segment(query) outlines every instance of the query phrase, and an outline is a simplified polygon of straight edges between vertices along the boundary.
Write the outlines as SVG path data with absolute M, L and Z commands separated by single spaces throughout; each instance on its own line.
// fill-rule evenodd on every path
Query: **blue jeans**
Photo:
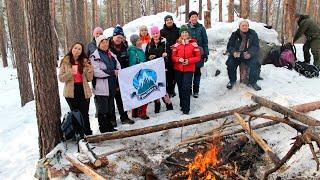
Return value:
M 226 63 L 230 82 L 236 82 L 237 78 L 237 68 L 241 63 L 245 63 L 246 64 L 248 68 L 249 80 L 249 84 L 254 84 L 257 82 L 260 72 L 260 64 L 255 57 L 247 60 L 246 59 L 238 58 L 234 58 L 231 56 L 230 55 Z
M 175 73 L 175 77 L 178 87 L 179 96 L 180 102 L 180 107 L 181 107 L 183 112 L 189 112 L 190 110 L 190 91 L 192 84 L 192 80 L 193 72 L 184 72 L 176 71 Z

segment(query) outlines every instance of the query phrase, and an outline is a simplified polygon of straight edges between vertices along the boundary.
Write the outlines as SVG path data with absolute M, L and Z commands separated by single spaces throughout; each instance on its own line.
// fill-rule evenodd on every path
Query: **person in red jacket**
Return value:
M 191 39 L 188 29 L 187 25 L 182 25 L 179 32 L 180 36 L 176 43 L 173 47 L 172 52 L 172 57 L 173 65 L 175 72 L 175 76 L 178 87 L 180 102 L 181 111 L 185 114 L 189 114 L 190 108 L 190 91 L 192 84 L 192 79 L 194 70 L 195 72 L 196 63 L 200 61 L 201 57 L 200 49 L 197 44 L 195 39 Z

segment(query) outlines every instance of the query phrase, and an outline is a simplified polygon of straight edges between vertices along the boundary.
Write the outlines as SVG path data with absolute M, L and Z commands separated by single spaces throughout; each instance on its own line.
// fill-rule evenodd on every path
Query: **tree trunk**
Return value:
M 319 8 L 320 0 L 315 0 L 315 6 L 313 14 L 314 13 L 313 15 L 315 24 L 316 23 L 318 23 L 319 26 L 319 19 L 320 21 L 319 14 Z
M 199 0 L 199 12 L 198 10 L 199 14 L 199 20 L 202 20 L 202 0 Z
M 312 2 L 312 0 L 306 0 L 306 6 L 305 13 L 303 14 L 310 15 L 311 6 Z
M 74 27 L 77 29 L 78 29 L 78 34 L 76 34 L 76 41 L 78 41 L 82 43 L 82 44 L 86 44 L 86 31 L 85 29 L 86 25 L 84 24 L 88 23 L 83 20 L 85 20 L 85 16 L 84 11 L 85 11 L 84 2 L 82 2 L 86 0 L 82 0 L 80 1 L 76 1 L 76 13 L 77 19 L 76 17 L 77 22 L 75 23 L 78 25 Z
M 122 27 L 123 24 L 121 23 L 122 19 L 121 21 L 122 18 L 121 13 L 121 8 L 120 1 L 118 1 L 120 0 L 116 1 L 117 13 L 116 12 L 117 18 L 118 25 L 119 23 Z
M 68 51 L 68 44 L 70 44 L 69 42 L 69 38 L 67 25 L 68 23 L 66 13 L 66 4 L 65 0 L 61 0 L 62 16 L 62 22 L 66 22 L 64 23 L 62 23 L 64 36 L 64 53 L 66 54 Z
M 158 1 L 156 0 L 152 0 L 153 8 L 154 11 L 153 12 L 154 15 L 158 13 Z M 132 11 L 133 13 L 133 8 Z M 182 0 L 178 0 L 180 1 Z
M 264 0 L 260 0 L 259 2 L 258 17 L 258 22 L 262 22 L 263 20 L 264 5 Z
M 272 26 L 273 22 L 272 24 L 273 20 L 273 17 L 272 19 L 273 15 L 273 9 L 274 9 L 272 5 L 273 4 L 273 0 L 268 0 L 268 2 L 267 0 L 268 4 L 267 8 L 268 6 L 268 12 L 267 10 L 268 16 L 267 14 L 268 20 L 266 24 L 270 26 Z
M 27 43 L 25 40 L 25 23 L 22 4 L 21 0 L 17 1 L 6 0 L 7 12 L 9 30 L 11 33 L 11 40 L 15 57 L 16 57 L 17 69 L 18 78 L 21 101 L 21 106 L 23 106 L 30 101 L 34 100 L 32 89 L 31 80 L 29 72 L 28 59 L 28 48 Z
M 275 30 L 277 31 L 278 30 L 278 26 L 280 13 L 281 7 L 280 8 L 281 2 L 281 0 L 278 0 L 277 12 L 275 26 Z
M 28 52 L 31 52 L 30 41 L 30 36 L 29 38 L 30 34 L 28 28 L 29 26 L 27 18 L 25 18 L 25 22 L 24 37 L 25 37 L 24 39 L 27 45 L 28 59 L 29 64 L 31 60 L 31 54 Z M 27 17 L 27 13 L 26 0 L 22 0 L 24 17 Z
M 206 29 L 211 28 L 211 11 L 204 11 L 204 21 L 205 27 Z
M 231 110 L 223 111 L 211 114 L 198 117 L 194 117 L 189 119 L 174 121 L 162 124 L 152 126 L 139 129 L 130 130 L 126 131 L 120 131 L 112 133 L 107 133 L 96 135 L 89 136 L 86 138 L 87 142 L 92 143 L 108 140 L 110 140 L 128 137 L 136 136 L 150 133 L 157 132 L 169 129 L 187 126 L 190 125 L 201 123 L 221 118 L 232 115 L 233 113 L 238 112 L 238 113 L 249 112 L 257 109 L 260 107 L 257 105 L 253 105 L 251 106 L 245 106 Z
M 229 0 L 228 9 L 228 22 L 233 22 L 234 20 L 234 0 Z
M 179 14 L 179 8 L 181 4 L 181 0 L 176 0 L 176 16 L 180 15 Z
M 207 10 L 210 11 L 211 11 L 212 7 L 211 4 L 211 0 L 207 0 Z
M 223 21 L 222 12 L 222 0 L 219 0 L 219 22 L 222 22 Z
M 88 30 L 88 22 L 89 24 L 88 19 L 88 9 L 87 0 L 84 0 L 83 3 L 84 8 L 83 15 L 83 20 L 81 21 L 84 21 L 84 29 L 85 39 L 85 43 L 86 45 L 88 41 L 89 42 L 90 37 L 88 33 L 88 32 L 92 32 Z
M 97 6 L 97 0 L 92 0 L 92 30 L 96 27 L 98 26 L 98 21 Z
M 72 33 L 70 33 L 70 39 L 68 46 L 69 47 L 71 47 L 72 44 L 77 41 L 76 38 L 77 40 L 76 36 L 80 33 L 78 33 L 77 17 L 76 10 L 76 4 L 75 0 L 70 0 L 70 21 L 71 19 L 70 25 L 70 29 L 72 29 Z
M 31 40 L 32 54 L 33 59 L 32 64 L 35 94 L 36 112 L 38 128 L 39 140 L 40 158 L 42 158 L 54 148 L 61 140 L 61 132 L 60 127 L 61 123 L 60 118 L 61 115 L 59 95 L 57 79 L 55 63 L 51 60 L 54 56 L 52 49 L 53 44 L 51 43 L 54 35 L 52 34 L 50 21 L 49 0 L 28 0 L 29 19 Z
M 4 67 L 8 67 L 7 54 L 6 44 L 5 37 L 6 32 L 5 30 L 4 17 L 3 19 L 4 15 L 4 10 L 2 6 L 2 2 L 0 2 L 0 48 L 1 52 L 0 50 L 3 66 Z
M 240 17 L 246 19 L 250 18 L 249 17 L 250 9 L 250 0 L 241 0 L 241 8 Z
M 296 0 L 284 0 L 284 19 L 285 19 L 284 22 L 285 27 L 284 31 L 285 37 L 286 42 L 292 42 L 293 40 L 293 33 L 295 25 L 294 17 L 295 13 L 295 8 L 296 10 L 295 3 L 296 5 Z
M 57 63 L 58 55 L 58 39 L 55 32 L 56 25 L 55 24 L 55 19 L 56 15 L 55 8 L 55 0 L 50 0 L 50 14 L 51 30 L 53 35 L 52 44 L 53 44 L 52 49 L 53 47 L 52 51 L 54 52 L 54 58 L 52 60 L 56 63 Z
M 141 16 L 146 16 L 146 11 L 145 4 L 145 0 L 139 0 L 141 11 Z
M 185 0 L 185 5 L 186 3 L 185 8 L 185 22 L 188 23 L 189 21 L 189 16 L 188 18 L 189 14 L 189 0 Z

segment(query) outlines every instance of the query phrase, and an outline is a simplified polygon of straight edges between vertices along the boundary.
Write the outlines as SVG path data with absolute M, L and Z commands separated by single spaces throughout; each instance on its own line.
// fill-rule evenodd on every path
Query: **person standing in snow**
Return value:
M 196 64 L 196 68 L 193 77 L 193 96 L 194 98 L 198 98 L 199 94 L 200 83 L 201 77 L 201 69 L 204 65 L 204 62 L 206 62 L 208 58 L 209 53 L 208 44 L 208 39 L 206 31 L 203 25 L 198 22 L 198 13 L 195 11 L 191 11 L 189 14 L 189 21 L 188 26 L 190 34 L 191 37 L 196 39 L 198 44 L 201 51 L 201 60 Z
M 147 45 L 145 53 L 147 60 L 148 61 L 162 57 L 163 57 L 165 62 L 166 76 L 166 86 L 167 94 L 169 88 L 168 87 L 170 83 L 172 83 L 168 77 L 170 75 L 168 69 L 172 67 L 172 62 L 167 58 L 171 56 L 171 51 L 169 46 L 165 38 L 161 37 L 159 28 L 157 26 L 153 26 L 151 29 L 151 33 L 152 39 L 151 37 L 151 42 Z M 173 110 L 173 106 L 169 96 L 168 94 L 164 97 L 165 98 L 162 98 L 166 105 L 167 110 Z M 156 100 L 155 101 L 155 113 L 159 113 L 160 112 L 161 104 L 160 99 Z
M 91 90 L 88 82 L 90 82 L 93 78 L 93 70 L 91 64 L 86 55 L 84 51 L 84 45 L 77 42 L 72 45 L 71 48 L 67 54 L 62 60 L 60 66 L 59 75 L 59 80 L 65 83 L 63 94 L 69 106 L 72 111 L 76 109 L 80 111 L 83 117 L 85 130 L 85 135 L 91 135 L 92 133 L 90 126 L 89 116 L 88 112 L 89 112 L 90 97 L 92 96 Z
M 303 46 L 304 57 L 304 61 L 309 64 L 310 64 L 311 56 L 309 52 L 310 48 L 313 55 L 314 61 L 314 65 L 320 67 L 320 27 L 310 19 L 311 18 L 307 15 L 296 14 L 296 20 L 299 27 L 294 37 L 293 42 L 294 43 L 304 34 L 306 38 L 306 40 Z
M 173 20 L 173 18 L 171 15 L 167 15 L 164 19 L 165 23 L 163 26 L 163 29 L 160 30 L 160 35 L 166 39 L 167 44 L 170 48 L 167 49 L 167 53 L 169 54 L 167 57 L 168 61 L 170 62 L 172 61 L 171 57 L 172 51 L 173 44 L 174 45 L 179 37 L 179 30 L 180 30 L 176 25 Z M 175 96 L 175 82 L 173 65 L 172 64 L 168 64 L 166 73 L 167 87 L 167 92 L 171 98 Z
M 151 38 L 148 32 L 148 30 L 147 26 L 143 25 L 139 27 L 139 32 L 140 40 L 142 44 L 142 48 L 144 52 L 146 48 L 146 45 L 150 42 Z
M 180 37 L 177 42 L 173 47 L 172 52 L 172 58 L 173 64 L 175 71 L 175 76 L 178 87 L 180 103 L 181 111 L 182 109 L 183 114 L 189 114 L 190 108 L 190 91 L 192 84 L 192 77 L 194 72 L 196 68 L 196 63 L 200 62 L 201 56 L 199 47 L 197 44 L 195 39 L 191 39 L 191 37 L 189 34 L 189 30 L 187 26 L 183 25 L 180 29 Z
M 109 41 L 107 37 L 103 35 L 96 38 L 97 48 L 90 57 L 93 66 L 94 76 L 92 83 L 92 89 L 94 96 L 95 94 L 94 101 L 96 106 L 98 117 L 99 129 L 101 133 L 108 132 L 116 131 L 113 126 L 112 121 L 115 114 L 114 97 L 116 92 L 117 84 L 117 78 L 118 72 L 121 68 L 120 64 L 111 54 L 109 50 Z
M 132 44 L 128 49 L 129 62 L 129 66 L 133 66 L 141 63 L 146 62 L 146 58 L 143 50 L 142 49 L 142 42 L 139 36 L 140 35 L 134 34 L 130 36 L 130 41 Z M 142 119 L 149 119 L 149 117 L 147 115 L 147 105 L 149 104 L 146 104 L 132 110 L 132 117 L 136 118 L 137 117 L 141 118 Z
M 125 39 L 123 30 L 121 26 L 116 26 L 114 29 L 112 38 L 110 38 L 109 43 L 109 49 L 112 54 L 119 62 L 121 66 L 121 69 L 125 68 L 129 66 L 128 56 L 127 52 L 128 44 L 126 40 Z M 124 111 L 123 106 L 123 101 L 122 103 L 121 95 L 118 83 L 117 84 L 117 88 L 115 96 L 115 98 L 120 116 L 121 122 L 124 124 L 134 124 L 134 121 L 129 118 L 127 112 L 128 111 Z M 116 120 L 116 116 L 114 116 L 112 122 L 115 128 L 117 125 Z
M 259 76 L 260 70 L 260 64 L 256 57 L 259 50 L 259 41 L 257 33 L 252 29 L 249 28 L 249 21 L 244 20 L 239 23 L 239 27 L 236 31 L 232 33 L 231 37 L 229 39 L 227 46 L 227 52 L 230 53 L 226 63 L 228 72 L 229 80 L 230 80 L 226 87 L 231 90 L 236 82 L 237 78 L 237 68 L 241 63 L 245 63 L 247 65 L 249 74 L 249 83 L 248 85 L 257 91 L 261 90 L 261 87 L 257 85 L 257 81 Z
M 87 44 L 87 56 L 91 57 L 89 56 L 97 49 L 96 42 L 96 38 L 103 34 L 103 29 L 100 27 L 96 27 L 93 31 L 93 38 L 91 42 Z

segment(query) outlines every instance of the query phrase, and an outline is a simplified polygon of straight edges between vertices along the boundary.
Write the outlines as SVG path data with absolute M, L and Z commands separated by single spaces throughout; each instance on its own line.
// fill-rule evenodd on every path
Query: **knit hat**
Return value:
M 172 21 L 173 19 L 173 17 L 171 15 L 167 15 L 164 17 L 164 21 L 166 21 L 169 17 Z
M 157 27 L 159 26 L 154 26 L 156 25 L 152 26 L 151 30 L 151 34 L 155 34 L 160 32 L 159 28 Z
M 143 25 L 139 27 L 139 31 L 144 30 L 148 30 L 147 26 Z
M 99 47 L 100 43 L 104 40 L 108 40 L 108 36 L 107 38 L 105 35 L 101 35 L 97 37 L 96 40 L 96 46 Z
M 180 28 L 179 33 L 181 36 L 181 33 L 185 31 L 189 33 L 190 35 L 189 30 L 187 25 L 182 25 Z
M 136 34 L 134 34 L 130 36 L 130 41 L 132 44 L 132 45 L 136 46 L 137 41 L 140 39 L 140 36 Z
M 189 12 L 189 20 L 192 15 L 197 15 L 198 17 L 198 13 L 196 11 L 193 11 Z
M 95 29 L 94 27 L 93 34 L 94 37 L 96 33 L 101 33 L 102 34 L 103 33 L 103 29 L 100 27 L 96 27 Z
M 114 28 L 113 32 L 113 36 L 121 35 L 124 36 L 124 33 L 122 27 L 119 25 L 118 25 Z

